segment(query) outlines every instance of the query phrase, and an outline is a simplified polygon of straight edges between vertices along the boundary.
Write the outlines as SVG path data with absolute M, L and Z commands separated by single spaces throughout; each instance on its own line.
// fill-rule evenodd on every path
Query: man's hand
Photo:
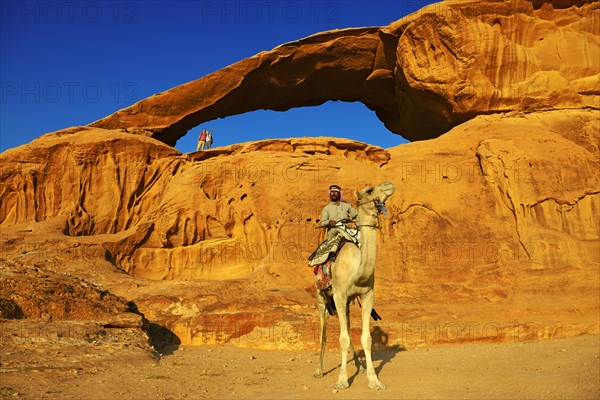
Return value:
M 329 226 L 331 227 L 336 225 L 337 223 L 337 221 L 335 220 L 329 220 Z

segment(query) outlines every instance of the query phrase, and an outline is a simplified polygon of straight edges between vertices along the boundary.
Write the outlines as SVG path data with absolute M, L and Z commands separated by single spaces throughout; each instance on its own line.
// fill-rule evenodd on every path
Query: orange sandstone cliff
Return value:
M 600 204 L 599 32 L 600 16 L 598 2 L 442 2 L 382 28 L 362 28 L 327 32 L 281 46 L 145 100 L 90 125 L 51 133 L 0 155 L 0 221 L 3 253 L 0 304 L 3 318 L 12 320 L 37 318 L 87 320 L 90 312 L 68 305 L 76 299 L 57 300 L 44 291 L 24 295 L 14 288 L 20 274 L 36 282 L 32 268 L 91 282 L 109 293 L 121 328 L 168 343 L 200 344 L 229 342 L 262 348 L 313 348 L 317 342 L 313 276 L 305 261 L 321 238 L 316 228 L 330 183 L 342 185 L 347 201 L 354 202 L 353 191 L 388 179 L 398 189 L 382 222 L 376 278 L 376 308 L 384 319 L 377 324 L 393 344 L 421 345 L 447 342 L 533 340 L 599 332 Z M 170 146 L 192 127 L 207 120 L 262 108 L 281 110 L 304 105 L 316 105 L 330 99 L 365 102 L 391 130 L 418 141 L 388 149 L 338 138 L 292 138 L 243 143 L 199 153 L 182 154 Z M 60 313 L 29 305 L 42 303 L 63 304 Z M 103 296 L 71 289 L 102 304 Z

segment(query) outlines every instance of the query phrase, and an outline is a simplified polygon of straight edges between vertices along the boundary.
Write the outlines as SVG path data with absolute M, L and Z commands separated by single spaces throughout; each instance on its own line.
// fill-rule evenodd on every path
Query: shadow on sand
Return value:
M 153 323 L 149 323 L 147 331 L 151 344 L 157 352 L 163 355 L 171 355 L 175 351 L 176 351 L 181 343 L 180 339 L 177 335 L 167 328 L 163 326 Z
M 175 350 L 177 350 L 182 341 L 180 339 L 176 334 L 166 327 L 149 321 L 145 318 L 144 314 L 140 312 L 136 304 L 132 300 L 126 304 L 128 304 L 130 312 L 140 315 L 144 319 L 145 329 L 150 341 L 150 345 L 161 355 L 172 355 Z
M 374 325 L 371 331 L 372 342 L 371 353 L 375 371 L 379 375 L 384 366 L 392 360 L 399 352 L 406 351 L 406 347 L 397 344 L 389 346 L 389 336 L 386 332 L 382 330 L 380 326 Z M 360 370 L 357 368 L 352 376 L 349 377 L 348 381 L 351 386 L 354 380 L 359 373 L 365 371 L 366 363 L 364 350 L 358 350 L 357 353 L 358 359 L 360 363 Z M 337 366 L 323 373 L 323 377 L 340 368 L 342 364 L 338 364 Z M 352 363 L 354 361 L 350 356 L 348 363 Z M 379 365 L 376 361 L 380 361 Z
M 25 318 L 24 312 L 18 304 L 14 300 L 10 299 L 0 299 L 0 318 L 9 319 L 21 319 Z

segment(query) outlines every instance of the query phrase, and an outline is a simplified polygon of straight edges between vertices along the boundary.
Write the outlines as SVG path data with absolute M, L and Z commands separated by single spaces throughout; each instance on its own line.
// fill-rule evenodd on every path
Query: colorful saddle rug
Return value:
M 334 237 L 329 238 L 322 242 L 314 252 L 309 256 L 308 261 L 309 261 L 308 265 L 311 266 L 319 265 L 325 263 L 329 259 L 333 259 L 335 262 L 335 259 L 344 245 L 345 243 L 349 241 L 345 236 L 340 233 L 333 236 Z
M 313 271 L 315 275 L 315 284 L 318 289 L 324 291 L 328 289 L 331 285 L 332 277 L 331 268 L 332 264 L 331 260 L 329 260 L 322 264 L 318 265 L 314 267 Z

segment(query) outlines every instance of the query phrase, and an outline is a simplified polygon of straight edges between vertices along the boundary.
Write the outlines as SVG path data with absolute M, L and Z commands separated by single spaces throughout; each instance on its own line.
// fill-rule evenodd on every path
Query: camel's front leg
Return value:
M 377 390 L 387 388 L 378 378 L 374 369 L 371 354 L 371 348 L 372 340 L 369 327 L 370 316 L 373 306 L 374 299 L 373 296 L 373 292 L 372 290 L 361 296 L 362 306 L 362 318 L 363 326 L 361 338 L 362 345 L 364 350 L 367 368 L 367 378 L 369 383 L 369 387 Z
M 349 387 L 347 371 L 347 354 L 350 343 L 350 338 L 348 329 L 347 314 L 348 301 L 347 297 L 337 293 L 334 295 L 334 299 L 337 310 L 340 327 L 340 334 L 339 339 L 342 358 L 341 363 L 340 372 L 337 383 L 335 385 L 335 389 L 344 389 Z
M 314 374 L 314 378 L 321 378 L 323 375 L 323 362 L 325 350 L 326 342 L 326 332 L 327 312 L 325 304 L 325 299 L 323 294 L 319 291 L 317 291 L 317 304 L 319 313 L 320 321 L 319 342 L 320 340 L 320 355 L 319 360 L 316 371 Z
M 349 346 L 356 368 L 357 368 L 357 372 L 359 372 L 360 374 L 362 365 L 359 359 L 358 354 L 355 350 L 352 341 L 351 337 L 350 335 Z M 348 305 L 346 311 L 346 317 L 347 327 L 349 335 L 351 331 L 350 326 L 350 305 Z M 364 373 L 364 367 L 363 369 L 362 373 L 363 371 Z

